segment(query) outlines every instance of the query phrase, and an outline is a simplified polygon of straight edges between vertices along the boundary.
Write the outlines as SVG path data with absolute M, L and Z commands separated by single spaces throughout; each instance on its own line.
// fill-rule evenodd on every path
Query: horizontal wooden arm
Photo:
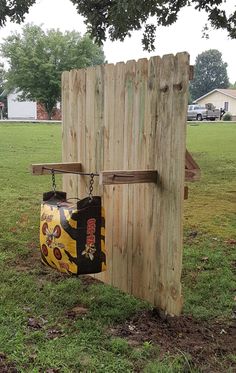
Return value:
M 82 165 L 83 164 L 74 162 L 72 163 L 53 163 L 39 164 L 35 164 L 31 165 L 31 171 L 33 175 L 42 175 L 51 174 L 52 169 L 54 170 L 55 174 L 58 173 L 69 172 L 73 173 L 74 172 L 81 172 L 82 170 Z
M 99 183 L 102 185 L 123 184 L 145 183 L 156 183 L 157 181 L 158 174 L 156 170 L 145 170 L 139 171 L 141 170 L 134 171 L 130 170 L 130 171 L 125 170 L 121 171 L 120 170 L 118 171 L 104 171 L 100 172 Z
M 186 182 L 190 182 L 199 181 L 201 176 L 201 172 L 200 169 L 193 169 L 191 170 L 185 169 L 185 180 Z
M 158 175 L 157 170 L 142 170 L 130 171 L 126 170 L 120 171 L 101 171 L 99 174 L 99 181 L 101 185 L 123 184 L 146 183 L 157 183 Z M 51 174 L 52 170 L 54 170 L 54 173 L 80 173 L 80 171 L 83 176 L 82 167 L 82 163 L 73 162 L 71 163 L 55 163 L 35 164 L 31 165 L 31 171 L 33 175 L 46 175 Z M 196 181 L 200 179 L 200 169 L 185 169 L 185 181 Z

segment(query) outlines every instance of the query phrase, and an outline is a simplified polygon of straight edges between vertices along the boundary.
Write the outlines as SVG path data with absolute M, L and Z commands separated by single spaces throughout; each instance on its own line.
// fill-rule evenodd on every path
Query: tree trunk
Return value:
M 52 120 L 53 108 L 54 110 L 55 103 L 49 102 L 44 102 L 44 106 L 46 111 L 48 115 L 48 120 Z
M 48 120 L 52 120 L 52 109 L 51 111 L 47 111 L 48 116 Z

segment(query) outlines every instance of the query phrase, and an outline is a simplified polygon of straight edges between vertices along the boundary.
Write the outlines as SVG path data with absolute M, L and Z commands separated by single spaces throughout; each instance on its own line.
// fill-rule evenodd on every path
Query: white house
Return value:
M 13 92 L 8 94 L 7 98 L 8 112 L 8 119 L 11 120 L 48 120 L 48 115 L 44 107 L 40 102 L 26 101 L 20 101 L 18 100 L 20 93 Z M 59 101 L 53 111 L 52 118 L 53 120 L 60 121 L 61 119 L 61 113 L 60 104 Z
M 28 101 L 18 101 L 19 94 L 17 93 L 11 93 L 7 95 L 8 115 L 8 119 L 29 119 L 29 120 L 33 119 L 33 120 L 37 118 L 37 106 L 36 102 Z
M 215 89 L 200 97 L 193 102 L 197 103 L 201 105 L 201 106 L 205 106 L 205 104 L 211 103 L 218 109 L 222 108 L 223 109 L 227 112 L 231 112 L 232 116 L 236 118 L 236 89 Z

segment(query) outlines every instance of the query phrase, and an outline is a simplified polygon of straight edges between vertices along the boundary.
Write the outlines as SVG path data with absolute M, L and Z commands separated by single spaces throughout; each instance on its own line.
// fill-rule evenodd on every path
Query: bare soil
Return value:
M 193 366 L 202 370 L 202 372 L 220 373 L 229 371 L 236 372 L 236 366 L 230 358 L 231 355 L 236 353 L 236 323 L 228 325 L 215 322 L 210 323 L 197 320 L 190 316 L 168 317 L 164 319 L 160 317 L 159 312 L 155 311 L 143 311 L 121 325 L 117 326 L 111 330 L 111 335 L 119 336 L 127 339 L 131 345 L 141 344 L 146 341 L 157 344 L 160 348 L 161 356 L 167 353 L 174 354 L 184 354 L 190 361 Z
M 19 371 L 15 368 L 14 363 L 9 363 L 5 354 L 1 352 L 0 353 L 0 372 L 3 373 L 16 373 Z

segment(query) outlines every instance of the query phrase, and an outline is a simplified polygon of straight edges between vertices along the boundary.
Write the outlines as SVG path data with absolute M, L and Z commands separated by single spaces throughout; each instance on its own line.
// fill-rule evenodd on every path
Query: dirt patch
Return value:
M 6 263 L 9 267 L 13 267 L 18 271 L 23 272 L 32 270 L 36 268 L 40 265 L 41 265 L 41 255 L 39 250 L 36 244 L 32 242 L 30 242 L 27 246 L 27 251 L 26 253 L 17 255 L 14 259 Z
M 85 317 L 88 313 L 88 308 L 87 308 L 82 305 L 77 305 L 77 306 L 67 312 L 67 317 L 71 319 L 81 318 Z
M 41 255 L 39 249 L 29 247 L 29 251 L 26 255 L 22 256 L 18 256 L 13 260 L 12 260 L 7 263 L 9 267 L 14 268 L 16 271 L 21 272 L 35 273 L 36 270 L 39 282 L 43 283 L 49 281 L 54 282 L 58 282 L 68 277 L 68 275 L 60 272 L 50 267 L 43 264 L 41 260 Z
M 0 372 L 3 373 L 17 373 L 18 371 L 13 363 L 8 362 L 7 359 L 6 355 L 4 353 L 0 352 Z
M 222 362 L 226 372 L 228 368 L 236 369 L 236 365 L 230 360 L 229 356 L 236 353 L 236 325 L 225 325 L 218 323 L 208 323 L 199 321 L 189 316 L 169 317 L 163 320 L 156 311 L 143 311 L 123 324 L 116 327 L 111 330 L 111 335 L 119 336 L 127 339 L 131 345 L 140 344 L 146 341 L 154 343 L 160 347 L 161 355 L 168 352 L 177 354 L 181 353 L 189 357 L 192 364 L 200 369 L 204 372 L 208 372 L 215 373 L 222 372 Z
M 84 285 L 84 287 L 91 286 L 89 285 L 94 285 L 103 284 L 103 282 L 91 276 L 87 275 L 80 275 L 79 278 L 81 281 L 82 285 Z

